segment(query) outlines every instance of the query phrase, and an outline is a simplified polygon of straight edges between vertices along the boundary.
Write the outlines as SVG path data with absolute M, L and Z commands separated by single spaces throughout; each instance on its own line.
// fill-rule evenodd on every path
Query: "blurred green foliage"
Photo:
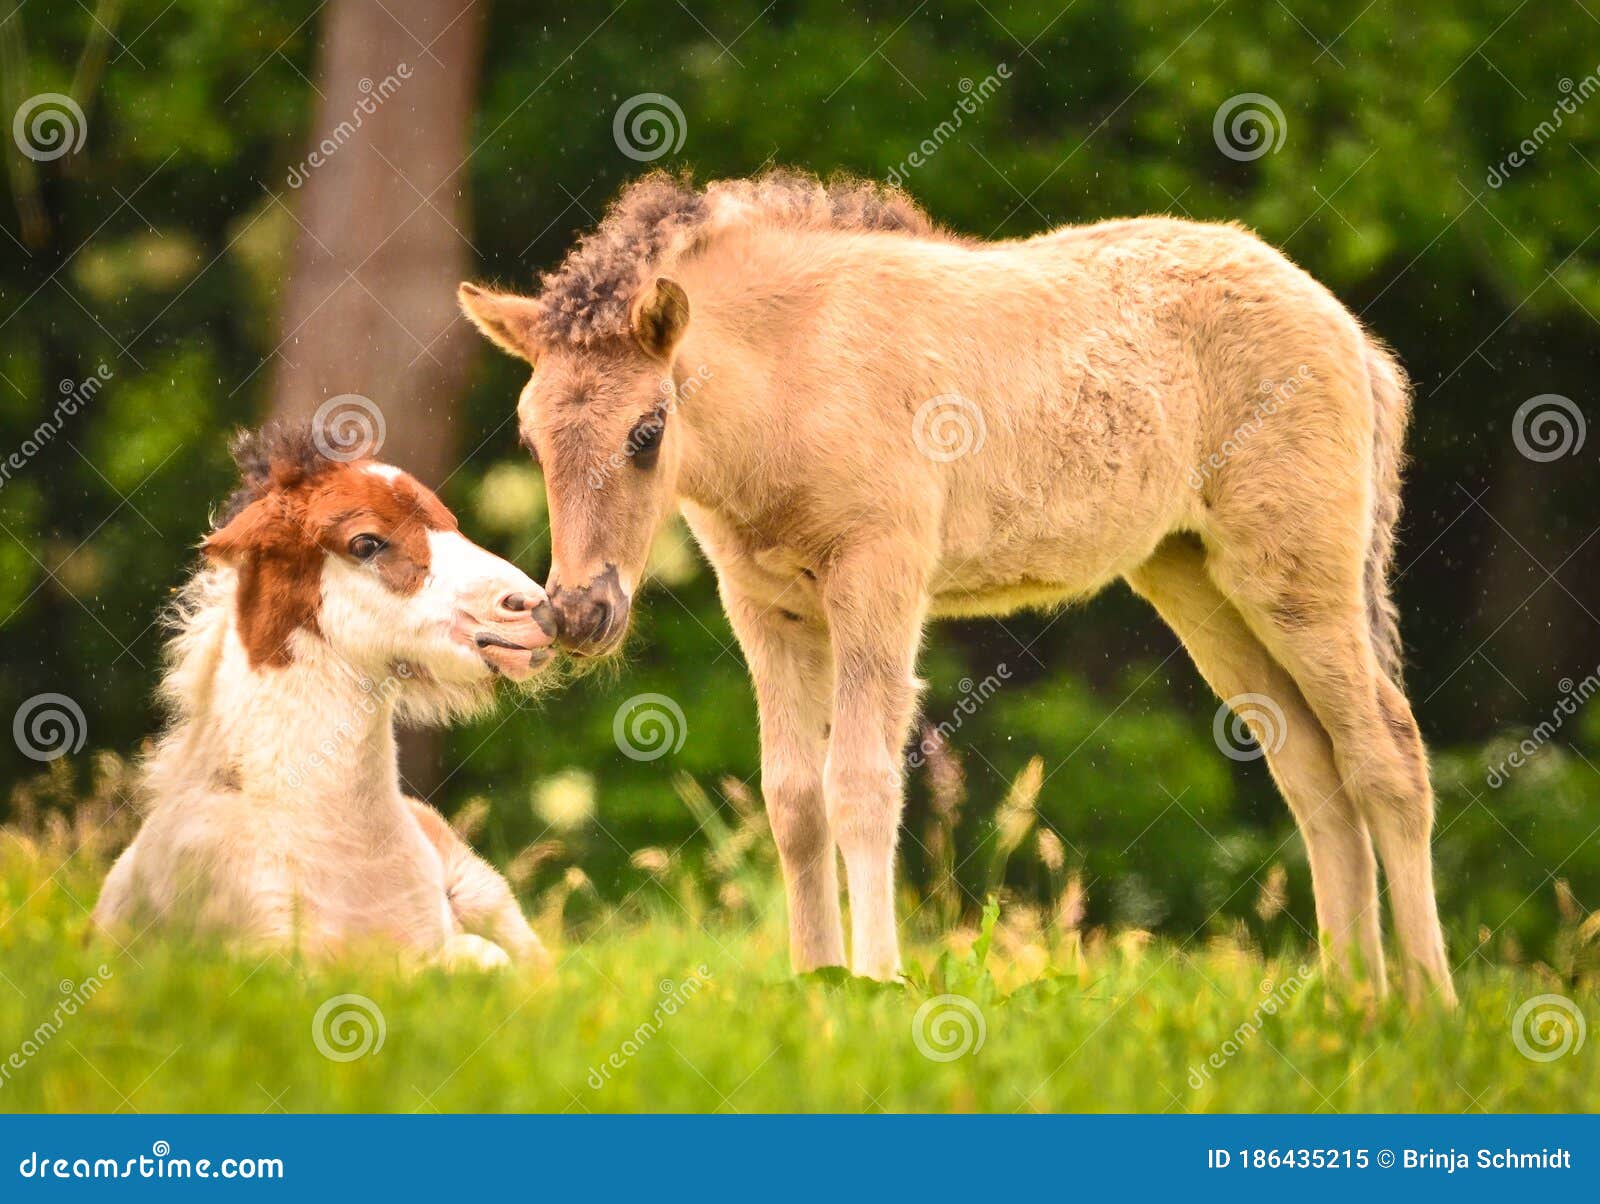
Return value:
M 1514 409 L 1533 394 L 1592 395 L 1599 259 L 1600 103 L 1581 104 L 1500 188 L 1487 177 L 1600 62 L 1590 14 L 1503 2 L 1245 5 L 1196 0 L 902 4 L 729 0 L 713 5 L 494 4 L 470 163 L 472 238 L 484 276 L 526 288 L 640 166 L 612 141 L 617 106 L 641 91 L 672 96 L 687 120 L 682 151 L 660 162 L 712 176 L 750 173 L 771 161 L 885 177 L 1004 62 L 1010 77 L 904 183 L 942 222 L 981 236 L 1020 237 L 1058 223 L 1155 210 L 1249 223 L 1324 280 L 1398 349 L 1419 384 L 1399 584 L 1420 718 L 1441 759 L 1440 873 L 1458 949 L 1483 924 L 1538 948 L 1554 934 L 1553 877 L 1591 906 L 1600 894 L 1595 723 L 1492 791 L 1475 744 L 1524 733 L 1600 661 L 1600 627 L 1578 581 L 1595 579 L 1593 450 L 1545 464 L 1518 456 L 1509 437 Z M 88 118 L 83 149 L 48 163 L 8 155 L 14 199 L 37 189 L 42 232 L 8 206 L 0 252 L 0 455 L 22 446 L 52 411 L 59 387 L 109 367 L 112 381 L 0 487 L 0 718 L 39 691 L 66 692 L 87 712 L 90 746 L 131 750 L 158 722 L 149 704 L 162 633 L 154 621 L 230 477 L 224 432 L 261 414 L 297 195 L 284 182 L 309 141 L 318 4 L 137 0 L 88 8 L 0 1 L 7 125 L 23 97 L 72 90 Z M 1301 851 L 1263 769 L 1220 758 L 1209 734 L 1214 705 L 1165 629 L 1120 588 L 1074 614 L 941 627 L 924 659 L 931 721 L 955 714 L 963 681 L 1009 665 L 1015 677 L 952 738 L 971 790 L 954 856 L 969 890 L 982 888 L 997 801 L 1031 755 L 1046 760 L 1038 806 L 1087 884 L 1091 918 L 1184 932 L 1260 921 L 1256 904 L 1273 865 L 1287 864 L 1289 909 L 1275 923 L 1314 928 Z M 758 745 L 749 684 L 708 573 L 671 532 L 626 665 L 452 734 L 439 802 L 449 811 L 478 796 L 492 804 L 484 842 L 500 858 L 553 830 L 611 898 L 639 886 L 632 850 L 693 841 L 696 827 L 668 785 L 670 771 L 754 783 Z M 472 531 L 537 574 L 547 559 L 540 497 L 505 421 L 524 370 L 485 349 L 463 427 L 487 437 L 445 489 Z M 619 755 L 611 730 L 619 703 L 650 690 L 678 700 L 690 729 L 680 752 L 650 763 Z M 1282 146 L 1250 161 L 1220 153 L 1212 121 L 1231 96 L 1268 94 L 1283 112 Z M 919 777 L 908 810 L 907 861 L 923 877 L 928 791 Z M 0 771 L 9 782 L 37 768 L 0 741 Z M 1025 893 L 1043 870 L 1015 862 L 1008 881 Z

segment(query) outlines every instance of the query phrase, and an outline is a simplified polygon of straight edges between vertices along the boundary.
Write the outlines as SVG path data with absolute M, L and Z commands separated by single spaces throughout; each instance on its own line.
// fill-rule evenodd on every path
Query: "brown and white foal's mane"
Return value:
M 610 206 L 600 224 L 582 239 L 557 268 L 541 277 L 535 342 L 585 345 L 628 336 L 632 299 L 664 262 L 694 251 L 696 245 L 713 234 L 737 225 L 798 229 L 893 231 L 927 237 L 941 234 L 930 217 L 907 196 L 878 182 L 839 175 L 825 182 L 810 173 L 775 168 L 755 178 L 713 181 L 698 189 L 688 176 L 654 171 L 629 184 Z

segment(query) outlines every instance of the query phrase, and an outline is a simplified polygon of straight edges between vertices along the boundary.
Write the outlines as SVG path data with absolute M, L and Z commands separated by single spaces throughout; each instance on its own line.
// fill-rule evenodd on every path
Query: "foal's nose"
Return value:
M 606 652 L 619 641 L 627 625 L 629 599 L 622 589 L 616 570 L 608 565 L 607 570 L 582 586 L 570 587 L 551 582 L 549 593 L 555 616 L 557 637 L 562 644 L 578 654 Z
M 541 646 L 554 641 L 557 633 L 557 619 L 555 611 L 542 589 L 535 584 L 516 583 L 508 590 L 504 586 L 493 591 L 486 619 L 490 624 L 512 628 L 532 636 L 528 643 Z
M 556 634 L 556 619 L 554 609 L 541 590 L 534 594 L 518 589 L 502 595 L 495 604 L 495 618 L 507 622 L 530 620 L 537 624 L 545 633 L 553 638 Z

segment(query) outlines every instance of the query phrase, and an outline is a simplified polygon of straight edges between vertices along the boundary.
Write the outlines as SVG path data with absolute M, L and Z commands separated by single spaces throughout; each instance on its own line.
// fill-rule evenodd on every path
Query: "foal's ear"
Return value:
M 218 564 L 237 564 L 249 543 L 248 531 L 256 525 L 253 507 L 247 507 L 229 522 L 207 535 L 200 545 L 200 549 L 207 559 Z
M 258 498 L 235 513 L 225 522 L 202 540 L 200 550 L 212 563 L 227 564 L 238 564 L 253 550 L 273 544 L 275 535 L 281 539 L 281 524 L 274 512 L 262 499 Z
M 646 352 L 664 359 L 669 358 L 687 327 L 689 319 L 689 301 L 681 285 L 666 277 L 658 277 L 639 294 L 632 306 L 632 327 L 635 339 Z
M 464 313 L 489 340 L 506 352 L 532 363 L 536 361 L 535 325 L 537 310 L 535 302 L 528 298 L 489 290 L 464 281 L 458 288 L 458 300 Z

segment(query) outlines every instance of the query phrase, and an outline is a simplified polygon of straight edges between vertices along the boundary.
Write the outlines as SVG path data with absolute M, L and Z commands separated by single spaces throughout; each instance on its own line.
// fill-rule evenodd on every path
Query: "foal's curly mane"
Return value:
M 538 336 L 543 340 L 586 345 L 627 334 L 630 300 L 665 260 L 689 250 L 712 233 L 736 225 L 766 225 L 774 228 L 896 232 L 925 237 L 940 234 L 933 220 L 904 193 L 874 181 L 839 174 L 825 181 L 808 172 L 776 167 L 752 178 L 711 181 L 697 189 L 688 171 L 675 175 L 657 169 L 625 186 L 597 227 L 581 239 L 558 268 L 540 277 Z

